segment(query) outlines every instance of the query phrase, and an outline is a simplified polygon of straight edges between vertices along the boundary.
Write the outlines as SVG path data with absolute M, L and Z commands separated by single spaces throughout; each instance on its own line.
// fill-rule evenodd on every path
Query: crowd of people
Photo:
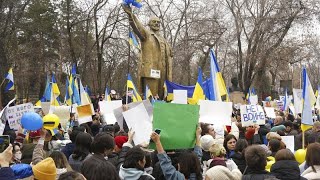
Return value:
M 155 145 L 155 151 L 144 145 L 134 144 L 133 139 L 135 132 L 127 128 L 125 121 L 123 130 L 118 124 L 107 124 L 108 120 L 103 118 L 98 112 L 93 117 L 93 122 L 78 124 L 75 114 L 70 114 L 70 119 L 65 128 L 59 126 L 59 132 L 52 135 L 50 130 L 42 129 L 28 132 L 26 136 L 21 127 L 17 132 L 6 127 L 4 134 L 10 136 L 10 146 L 0 154 L 0 180 L 26 179 L 49 180 L 69 180 L 73 179 L 80 180 L 86 179 L 91 180 L 150 180 L 154 179 L 179 180 L 198 180 L 202 179 L 211 180 L 240 180 L 281 179 L 288 180 L 311 179 L 320 179 L 320 122 L 315 120 L 314 127 L 305 132 L 305 147 L 302 142 L 301 119 L 278 110 L 276 119 L 267 119 L 265 125 L 256 125 L 249 127 L 242 127 L 241 123 L 240 110 L 234 109 L 232 126 L 222 126 L 200 123 L 194 135 L 195 140 L 194 149 L 164 150 L 161 141 L 161 135 L 156 132 L 151 133 L 150 138 Z M 282 140 L 282 136 L 295 136 L 295 150 L 306 148 L 306 155 L 303 162 L 297 162 L 294 153 L 290 151 Z

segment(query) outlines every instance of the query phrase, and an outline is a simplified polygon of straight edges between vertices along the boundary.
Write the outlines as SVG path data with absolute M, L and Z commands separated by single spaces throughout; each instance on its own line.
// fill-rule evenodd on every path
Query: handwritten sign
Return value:
M 265 124 L 265 115 L 264 111 L 260 105 L 242 105 L 241 107 L 240 105 L 241 118 L 242 126 L 244 126 L 244 127 L 256 124 Z
M 34 112 L 34 107 L 32 103 L 25 103 L 27 104 L 15 105 L 17 106 L 8 107 L 6 110 L 6 117 L 8 121 L 8 123 L 11 129 L 18 130 L 20 124 L 20 120 L 23 114 L 29 112 Z
M 303 105 L 303 97 L 302 93 L 303 93 L 302 89 L 293 89 L 294 104 L 296 116 L 298 113 L 302 113 Z

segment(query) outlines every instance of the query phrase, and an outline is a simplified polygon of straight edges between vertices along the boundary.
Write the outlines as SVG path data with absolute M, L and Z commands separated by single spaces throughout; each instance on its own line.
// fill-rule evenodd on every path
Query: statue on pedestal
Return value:
M 133 13 L 131 7 L 123 4 L 122 7 L 127 14 L 128 14 L 130 26 L 132 27 L 133 31 L 138 37 L 141 43 L 141 52 L 140 59 L 138 63 L 138 72 L 137 87 L 140 93 L 144 88 L 147 84 L 154 95 L 159 95 L 161 99 L 163 96 L 163 89 L 164 81 L 167 80 L 172 81 L 172 59 L 173 55 L 172 53 L 172 49 L 165 39 L 160 35 L 160 19 L 156 17 L 150 18 L 148 25 L 149 29 L 143 26 L 139 20 Z

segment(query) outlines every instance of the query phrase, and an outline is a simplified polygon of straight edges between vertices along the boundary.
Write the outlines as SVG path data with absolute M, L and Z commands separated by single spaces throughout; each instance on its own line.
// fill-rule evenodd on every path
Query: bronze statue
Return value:
M 172 81 L 172 49 L 165 39 L 161 36 L 159 32 L 160 28 L 160 19 L 156 17 L 150 18 L 148 25 L 149 29 L 143 26 L 136 16 L 132 12 L 131 6 L 123 5 L 122 6 L 124 10 L 129 16 L 129 22 L 134 32 L 140 40 L 141 44 L 141 53 L 140 60 L 138 64 L 138 76 L 137 87 L 139 90 L 139 92 L 143 92 L 142 90 L 147 84 L 154 95 L 159 95 L 161 98 L 163 95 L 163 89 L 164 81 L 167 80 Z M 160 72 L 160 78 L 155 78 L 155 76 L 151 76 L 151 70 L 157 70 L 153 72 Z

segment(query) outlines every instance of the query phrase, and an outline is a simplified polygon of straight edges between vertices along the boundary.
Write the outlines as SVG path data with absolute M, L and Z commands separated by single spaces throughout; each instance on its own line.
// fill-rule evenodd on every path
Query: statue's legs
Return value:
M 160 93 L 159 92 L 158 90 L 159 88 L 159 79 L 155 79 L 146 77 L 142 77 L 141 80 L 142 83 L 141 84 L 142 86 L 140 87 L 144 90 L 141 92 L 145 93 L 145 89 L 146 85 L 148 85 L 153 95 L 153 96 Z

